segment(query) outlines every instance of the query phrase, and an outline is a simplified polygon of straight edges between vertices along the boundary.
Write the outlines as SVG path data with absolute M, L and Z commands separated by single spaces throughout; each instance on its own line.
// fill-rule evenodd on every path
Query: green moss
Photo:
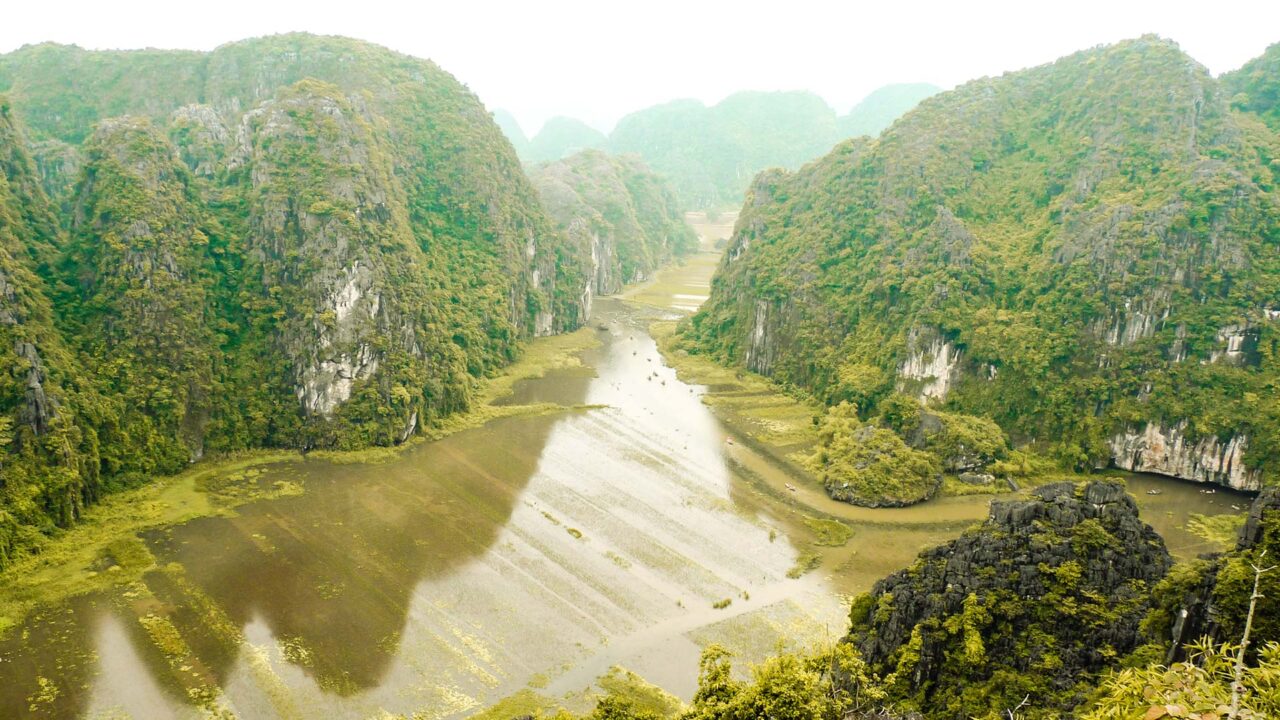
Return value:
M 803 523 L 815 534 L 814 544 L 827 547 L 843 547 L 853 535 L 853 530 L 843 523 L 839 521 L 821 518 L 804 517 Z

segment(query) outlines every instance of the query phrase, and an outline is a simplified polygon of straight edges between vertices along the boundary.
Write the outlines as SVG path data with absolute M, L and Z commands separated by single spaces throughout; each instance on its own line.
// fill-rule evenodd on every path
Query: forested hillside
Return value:
M 685 331 L 685 346 L 807 390 L 829 404 L 850 403 L 857 411 L 853 424 L 893 430 L 916 449 L 928 444 L 936 412 L 996 422 L 1013 444 L 1050 456 L 1069 469 L 1117 466 L 1255 490 L 1280 472 L 1280 324 L 1280 197 L 1276 189 L 1280 138 L 1253 113 L 1231 109 L 1232 92 L 1171 42 L 1148 37 L 1069 55 L 1050 65 L 976 81 L 930 99 L 875 140 L 851 140 L 797 173 L 766 172 L 755 180 L 708 302 Z M 902 465 L 916 461 L 888 442 L 878 456 Z M 979 432 L 993 451 L 981 465 L 991 470 L 1005 440 Z M 839 457 L 817 458 L 830 471 Z M 833 492 L 849 480 L 827 478 Z M 916 400 L 930 407 L 904 413 Z M 845 474 L 865 475 L 867 463 Z
M 257 447 L 353 447 L 400 443 L 421 427 L 469 405 L 475 382 L 516 357 L 524 339 L 574 328 L 584 321 L 590 256 L 554 227 L 504 136 L 475 97 L 434 64 L 343 38 L 286 35 L 234 43 L 210 52 L 94 52 L 58 45 L 29 46 L 0 58 L 0 90 L 6 93 L 0 136 L 3 282 L 8 384 L 0 409 L 7 459 L 1 472 L 0 563 L 29 534 L 68 523 L 106 487 L 182 467 L 205 454 Z
M 850 138 L 864 135 L 875 137 L 890 126 L 893 122 L 927 98 L 941 91 L 939 87 L 926 83 L 890 84 L 874 91 L 852 108 L 848 114 L 838 118 L 838 129 L 841 138 Z
M 626 284 L 649 279 L 655 270 L 673 258 L 696 249 L 696 237 L 684 221 L 674 194 L 668 185 L 634 156 L 613 157 L 597 150 L 588 150 L 559 161 L 533 167 L 530 175 L 549 213 L 559 226 L 591 261 L 589 276 L 591 293 L 595 295 L 616 294 Z

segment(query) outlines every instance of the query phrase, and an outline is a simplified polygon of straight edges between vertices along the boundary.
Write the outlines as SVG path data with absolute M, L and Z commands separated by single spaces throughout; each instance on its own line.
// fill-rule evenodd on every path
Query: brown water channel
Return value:
M 163 568 L 147 575 L 143 587 L 43 610 L 0 643 L 0 717 L 201 717 L 193 696 L 248 718 L 365 718 L 388 712 L 459 718 L 526 686 L 555 697 L 582 691 L 613 665 L 621 665 L 686 698 L 691 695 L 701 646 L 720 641 L 752 660 L 776 649 L 835 638 L 844 630 L 843 597 L 908 564 L 920 549 L 951 537 L 984 516 L 990 497 L 946 498 L 908 509 L 871 511 L 833 503 L 809 485 L 787 492 L 787 472 L 742 444 L 726 444 L 726 429 L 699 399 L 705 388 L 684 384 L 665 366 L 645 328 L 655 311 L 602 299 L 593 320 L 602 343 L 583 357 L 585 367 L 518 384 L 514 400 L 607 407 L 501 420 L 411 449 L 393 461 L 368 466 L 304 459 L 266 469 L 262 482 L 284 479 L 303 485 L 302 495 L 246 505 L 232 518 L 206 518 L 150 534 L 145 540 Z M 1130 480 L 1148 519 L 1184 557 L 1205 548 L 1182 527 L 1189 513 L 1228 512 L 1238 498 L 1167 479 L 1141 477 Z M 845 547 L 815 549 L 801 519 L 816 512 L 843 519 L 855 532 Z M 817 551 L 824 561 L 814 573 L 787 577 L 801 553 Z M 698 292 L 672 283 L 672 309 Z

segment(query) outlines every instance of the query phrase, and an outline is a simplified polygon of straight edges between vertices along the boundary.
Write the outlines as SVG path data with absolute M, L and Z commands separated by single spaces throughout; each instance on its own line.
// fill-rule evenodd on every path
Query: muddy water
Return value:
M 206 706 L 230 709 L 243 717 L 364 718 L 384 711 L 459 718 L 526 686 L 557 698 L 580 692 L 613 665 L 622 665 L 686 698 L 692 693 L 700 647 L 720 641 L 752 660 L 777 649 L 839 636 L 846 624 L 840 596 L 867 589 L 874 580 L 909 563 L 920 549 L 954 536 L 987 513 L 988 497 L 948 498 L 908 509 L 871 511 L 834 503 L 808 484 L 789 492 L 787 471 L 743 445 L 725 443 L 727 431 L 699 399 L 705 388 L 683 384 L 663 362 L 645 329 L 654 313 L 685 311 L 703 289 L 709 270 L 690 271 L 690 263 L 646 289 L 642 307 L 601 299 L 594 320 L 602 343 L 583 357 L 585 367 L 518 384 L 509 401 L 605 407 L 507 419 L 412 449 L 391 462 L 366 466 L 305 459 L 270 469 L 261 481 L 290 480 L 306 488 L 302 495 L 247 505 L 233 518 L 205 518 L 145 538 L 160 567 L 134 588 L 45 610 L 0 643 L 0 717 L 199 717 Z M 1130 479 L 1146 516 L 1183 556 L 1204 548 L 1182 528 L 1189 512 L 1227 512 L 1242 499 L 1159 478 Z M 804 517 L 841 518 L 855 531 L 843 547 L 814 548 Z M 806 552 L 822 558 L 819 569 L 794 579 L 788 573 Z

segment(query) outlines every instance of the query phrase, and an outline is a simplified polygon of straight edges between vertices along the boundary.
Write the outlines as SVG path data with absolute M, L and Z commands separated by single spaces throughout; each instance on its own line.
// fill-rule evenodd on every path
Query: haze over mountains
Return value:
M 739 92 L 712 106 L 680 99 L 625 116 L 608 136 L 572 118 L 554 118 L 532 139 L 436 64 L 358 40 L 290 33 L 194 51 L 90 51 L 46 42 L 0 56 L 0 580 L 0 696 L 15 712 L 99 714 L 89 677 L 103 662 L 144 669 L 158 696 L 195 714 L 307 716 L 340 705 L 348 715 L 461 717 L 500 691 L 516 699 L 481 716 L 501 720 L 547 717 L 560 700 L 590 705 L 559 720 L 968 720 L 972 718 L 1267 718 L 1280 711 L 1280 354 L 1280 46 L 1217 78 L 1173 41 L 1149 34 L 941 91 L 925 84 L 882 87 L 843 117 L 811 92 Z M 773 647 L 750 675 L 733 672 L 726 644 L 799 636 L 806 603 L 849 609 L 818 648 Z M 377 476 L 390 453 L 311 453 L 388 447 L 459 430 L 469 409 L 483 433 L 398 456 L 395 474 L 358 486 L 344 461 Z M 92 593 L 144 660 L 114 660 L 66 602 Z M 690 663 L 685 702 L 618 670 L 580 691 L 619 656 L 641 659 L 668 682 L 680 652 Z M 736 224 L 722 256 L 699 244 L 685 210 L 733 208 Z M 276 504 L 252 459 L 263 449 L 291 450 L 269 485 L 317 502 Z M 597 300 L 658 276 L 646 293 L 683 272 L 659 303 Z M 257 505 L 249 524 L 212 499 L 225 485 Z M 510 368 L 531 346 L 545 354 L 518 380 Z M 170 495 L 120 491 L 162 487 L 173 474 L 189 482 Z M 187 541 L 173 529 L 195 517 L 211 522 Z M 170 521 L 112 520 L 161 507 Z
M 751 178 L 760 171 L 772 166 L 794 169 L 826 152 L 839 140 L 860 135 L 877 135 L 897 118 L 940 89 L 927 83 L 883 86 L 841 117 L 824 100 L 809 92 L 739 92 L 710 107 L 696 100 L 678 100 L 634 112 L 622 118 L 608 137 L 579 121 L 561 117 L 551 119 L 530 141 L 512 116 L 503 110 L 494 111 L 494 117 L 524 161 L 536 163 L 559 159 L 583 149 L 606 149 L 615 153 L 634 153 L 671 182 L 682 202 L 689 208 L 729 207 L 740 203 Z

